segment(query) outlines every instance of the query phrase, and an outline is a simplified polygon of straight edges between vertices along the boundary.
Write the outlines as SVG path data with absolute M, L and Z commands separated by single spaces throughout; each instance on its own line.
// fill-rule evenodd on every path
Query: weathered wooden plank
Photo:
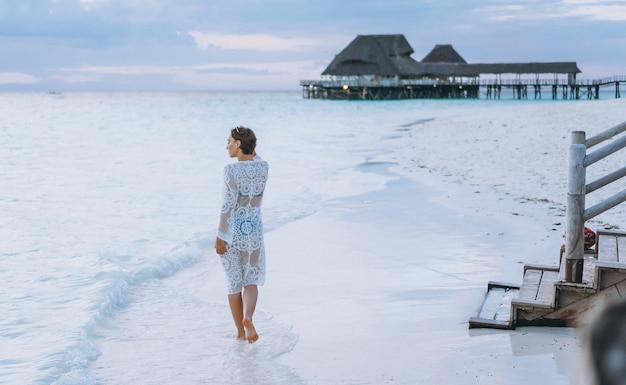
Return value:
M 480 309 L 479 310 L 477 316 L 469 318 L 469 328 L 485 328 L 508 329 L 512 329 L 514 324 L 512 314 L 512 310 L 511 301 L 516 297 L 519 292 L 520 285 L 502 283 L 490 281 L 488 285 L 488 289 Z
M 598 260 L 604 262 L 617 262 L 617 238 L 614 234 L 600 233 L 598 237 Z
M 524 308 L 529 317 L 537 316 L 534 312 L 544 313 L 554 307 L 555 297 L 555 282 L 559 280 L 559 275 L 558 271 L 548 270 L 549 271 L 537 270 L 527 270 L 524 276 L 524 280 L 517 299 L 514 299 L 511 303 L 517 308 Z M 535 310 L 529 309 L 534 307 Z
M 618 236 L 617 239 L 617 261 L 621 263 L 625 263 L 626 261 L 626 236 Z
M 534 309 L 540 309 L 542 310 L 540 311 L 553 309 L 552 305 L 548 303 L 540 302 L 533 300 L 514 299 L 511 303 L 513 305 L 517 308 Z
M 547 305 L 553 308 L 555 300 L 555 284 L 558 280 L 558 272 L 550 271 L 543 271 L 541 281 L 538 289 L 537 296 L 535 302 L 542 305 Z
M 558 299 L 557 308 L 561 308 L 569 305 L 580 300 L 596 293 L 597 291 L 582 285 L 580 285 L 577 287 L 568 286 L 565 284 L 558 284 L 558 293 L 557 295 Z
M 527 325 L 534 325 L 545 324 L 541 321 L 548 315 L 553 313 L 554 309 L 550 308 L 545 309 L 536 307 L 524 308 L 519 308 L 515 307 L 516 315 L 516 319 L 515 323 L 520 326 Z
M 562 306 L 557 310 L 545 316 L 546 318 L 562 320 L 571 326 L 581 326 L 580 321 L 581 323 L 580 315 L 590 310 L 599 304 L 604 303 L 609 303 L 620 300 L 620 296 L 615 286 L 612 286 L 594 295 L 587 296 L 566 306 Z
M 619 264 L 619 266 L 610 267 L 605 264 L 602 264 L 596 268 L 600 269 L 599 270 L 599 280 L 598 284 L 601 291 L 620 282 L 626 280 L 626 264 Z M 617 263 L 612 265 L 618 265 Z
M 482 306 L 478 314 L 478 318 L 497 320 L 504 321 L 509 321 L 511 318 L 511 302 L 514 297 L 516 297 L 519 291 L 518 289 L 512 289 L 499 287 L 497 288 L 493 288 L 488 291 Z
M 597 259 L 593 256 L 586 256 L 584 260 L 583 277 L 583 283 L 586 283 L 592 287 L 597 287 L 597 282 L 595 278 L 596 276 L 596 267 Z
M 526 302 L 534 302 L 536 298 L 540 283 L 542 274 L 541 270 L 527 270 L 524 275 L 523 282 L 521 286 L 517 301 Z
M 622 263 L 613 261 L 597 261 L 595 266 L 599 269 L 603 269 L 610 270 L 610 269 L 622 272 L 622 273 L 626 273 L 626 263 Z
M 555 271 L 558 272 L 559 270 L 559 266 L 557 265 L 553 265 L 533 264 L 525 264 L 524 267 L 524 273 L 529 270 L 551 271 Z
M 483 328 L 506 329 L 513 329 L 513 324 L 508 321 L 502 321 L 486 319 L 475 317 L 471 317 L 469 321 L 469 328 Z
M 488 291 L 494 288 L 517 289 L 518 290 L 520 289 L 521 285 L 517 284 L 500 282 L 498 281 L 489 281 L 488 284 Z
M 610 242 L 612 240 L 618 243 L 620 238 L 626 238 L 626 232 L 620 231 L 616 231 L 598 230 L 596 233 L 596 250 L 599 251 L 605 245 L 600 241 L 604 240 Z M 608 246 L 612 249 L 612 245 Z M 625 248 L 622 250 L 626 252 Z
M 598 235 L 607 235 L 622 236 L 626 236 L 626 231 L 621 231 L 607 230 L 603 230 L 601 229 L 595 232 Z
M 559 280 L 561 281 L 565 281 L 566 279 L 566 263 L 563 263 L 564 257 L 564 248 L 562 248 L 561 251 L 559 269 Z
M 625 280 L 617 283 L 616 283 L 615 287 L 619 294 L 621 299 L 624 300 L 622 299 L 626 298 L 626 280 Z

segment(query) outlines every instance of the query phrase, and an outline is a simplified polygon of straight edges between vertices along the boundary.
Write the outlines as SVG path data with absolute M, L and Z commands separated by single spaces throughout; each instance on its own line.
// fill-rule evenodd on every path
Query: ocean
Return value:
M 262 341 L 251 346 L 234 341 L 234 330 L 226 300 L 226 285 L 213 244 L 219 215 L 222 169 L 230 160 L 225 149 L 230 127 L 246 125 L 258 133 L 257 153 L 270 164 L 270 174 L 262 212 L 267 233 L 319 211 L 329 200 L 378 189 L 386 182 L 358 171 L 361 164 L 382 160 L 395 162 L 407 173 L 418 167 L 410 150 L 416 127 L 451 114 L 491 115 L 549 103 L 559 106 L 598 102 L 592 101 L 437 100 L 365 101 L 302 100 L 300 92 L 121 93 L 0 93 L 0 240 L 0 283 L 0 342 L 0 384 L 90 385 L 95 384 L 305 384 L 297 372 L 275 359 L 291 351 L 298 342 L 298 331 L 275 320 L 262 306 L 263 289 L 256 317 L 264 323 Z M 260 365 L 267 377 L 250 379 L 246 373 Z M 426 171 L 450 176 L 450 170 L 439 170 L 436 165 Z M 530 199 L 532 188 L 518 193 Z M 487 177 L 482 183 L 497 185 Z M 266 252 L 271 267 L 271 249 Z

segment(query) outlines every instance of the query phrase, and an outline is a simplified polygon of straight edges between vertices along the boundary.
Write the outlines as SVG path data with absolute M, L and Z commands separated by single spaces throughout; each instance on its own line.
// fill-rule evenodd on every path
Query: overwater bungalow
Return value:
M 335 57 L 323 72 L 321 80 L 302 80 L 303 98 L 346 99 L 364 99 L 375 100 L 417 98 L 478 98 L 482 88 L 487 98 L 499 98 L 503 88 L 510 89 L 516 98 L 523 99 L 528 97 L 528 88 L 533 87 L 536 98 L 541 98 L 542 86 L 552 90 L 552 98 L 557 99 L 559 87 L 564 98 L 580 98 L 581 91 L 587 93 L 588 98 L 597 98 L 600 83 L 591 83 L 584 85 L 577 83 L 576 77 L 580 70 L 575 62 L 483 63 L 469 63 L 449 44 L 436 45 L 420 62 L 412 58 L 414 50 L 403 35 L 359 35 Z

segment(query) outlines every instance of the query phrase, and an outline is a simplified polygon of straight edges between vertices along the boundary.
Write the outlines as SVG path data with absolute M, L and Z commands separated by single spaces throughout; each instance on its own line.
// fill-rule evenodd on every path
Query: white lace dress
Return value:
M 263 285 L 265 278 L 265 257 L 261 211 L 262 198 L 268 176 L 268 164 L 256 155 L 252 161 L 241 161 L 227 165 L 224 170 L 224 181 L 222 206 L 217 236 L 228 244 L 226 253 L 221 255 L 221 260 L 226 274 L 229 295 L 241 292 L 244 287 L 251 284 L 258 285 Z

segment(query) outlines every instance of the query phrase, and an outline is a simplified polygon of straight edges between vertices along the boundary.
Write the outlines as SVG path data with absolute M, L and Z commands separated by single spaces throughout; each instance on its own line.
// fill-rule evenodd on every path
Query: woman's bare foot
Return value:
M 242 322 L 243 325 L 246 333 L 246 338 L 248 342 L 249 343 L 253 343 L 257 341 L 259 337 L 253 324 L 251 320 L 244 318 Z

